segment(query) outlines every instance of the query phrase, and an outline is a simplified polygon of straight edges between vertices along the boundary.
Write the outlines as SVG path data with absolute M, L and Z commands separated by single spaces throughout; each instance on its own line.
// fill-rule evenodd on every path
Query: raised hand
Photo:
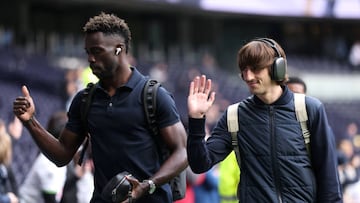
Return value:
M 26 86 L 22 86 L 22 90 L 23 96 L 21 96 L 17 97 L 13 103 L 13 111 L 14 113 L 22 122 L 27 121 L 31 119 L 35 112 L 35 107 L 34 103 Z
M 192 82 L 190 84 L 188 99 L 188 111 L 189 117 L 194 118 L 202 118 L 210 108 L 212 105 L 215 99 L 215 92 L 211 92 L 211 81 L 210 79 L 206 79 L 205 75 L 200 76 L 196 76 Z

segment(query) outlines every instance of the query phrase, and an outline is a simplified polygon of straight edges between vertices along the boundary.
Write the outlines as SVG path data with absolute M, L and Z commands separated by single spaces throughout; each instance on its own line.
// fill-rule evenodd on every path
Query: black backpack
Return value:
M 162 161 L 166 160 L 169 155 L 169 151 L 162 142 L 158 135 L 159 131 L 157 124 L 156 117 L 156 97 L 158 88 L 161 84 L 155 80 L 149 79 L 144 85 L 142 97 L 144 106 L 143 106 L 145 114 L 147 119 L 148 125 L 157 143 L 159 153 L 162 155 Z M 83 93 L 81 111 L 81 118 L 84 125 L 86 129 L 87 135 L 80 157 L 78 164 L 81 165 L 85 155 L 86 149 L 88 145 L 89 141 L 89 136 L 87 126 L 87 117 L 89 109 L 94 92 L 96 88 L 95 84 L 89 83 Z M 183 171 L 172 179 L 171 179 L 169 183 L 172 191 L 173 201 L 179 200 L 185 198 L 186 186 L 186 172 L 184 169 Z

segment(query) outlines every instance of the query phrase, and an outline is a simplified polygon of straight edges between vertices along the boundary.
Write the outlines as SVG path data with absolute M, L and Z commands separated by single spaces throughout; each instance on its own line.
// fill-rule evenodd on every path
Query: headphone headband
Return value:
M 259 41 L 264 43 L 268 45 L 272 48 L 273 48 L 276 53 L 277 53 L 278 57 L 282 57 L 282 56 L 279 50 L 277 49 L 276 44 L 272 39 L 266 38 L 258 38 L 253 41 Z

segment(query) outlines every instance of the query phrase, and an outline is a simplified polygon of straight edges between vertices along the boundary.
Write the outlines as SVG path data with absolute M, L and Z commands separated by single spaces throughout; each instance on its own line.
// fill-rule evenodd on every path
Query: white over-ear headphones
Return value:
M 119 55 L 122 49 L 119 47 L 117 48 L 116 49 L 115 55 Z

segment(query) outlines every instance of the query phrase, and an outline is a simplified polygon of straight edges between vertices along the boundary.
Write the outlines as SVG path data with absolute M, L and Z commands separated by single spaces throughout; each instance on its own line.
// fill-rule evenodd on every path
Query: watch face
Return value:
M 148 180 L 149 186 L 150 186 L 149 190 L 149 194 L 153 194 L 155 192 L 156 188 L 156 186 L 152 180 Z

